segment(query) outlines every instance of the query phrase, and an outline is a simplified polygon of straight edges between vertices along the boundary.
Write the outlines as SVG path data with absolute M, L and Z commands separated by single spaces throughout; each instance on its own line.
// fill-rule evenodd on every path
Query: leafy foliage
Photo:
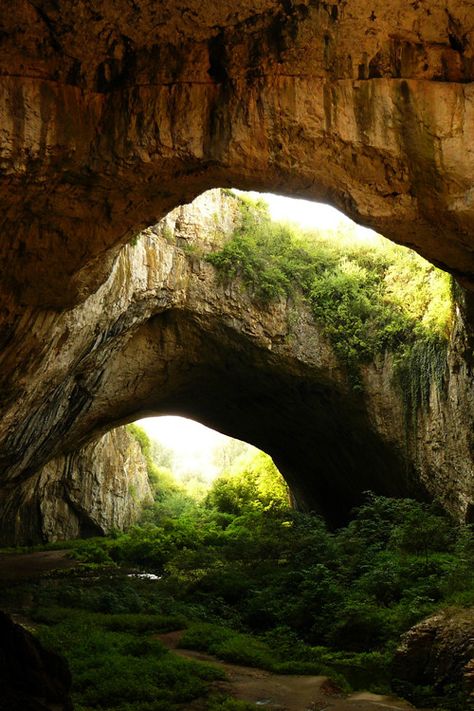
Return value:
M 277 508 L 288 508 L 288 489 L 283 478 L 276 468 L 271 458 L 262 452 L 255 454 L 251 451 L 248 455 L 244 453 L 235 459 L 230 467 L 219 477 L 214 481 L 207 496 L 208 505 L 213 506 L 223 513 L 238 515 L 255 508 L 267 510 Z
M 168 652 L 161 642 L 148 636 L 136 636 L 136 627 L 126 632 L 112 615 L 104 618 L 91 613 L 72 613 L 67 611 L 61 622 L 42 628 L 40 635 L 44 644 L 66 655 L 70 664 L 74 682 L 73 697 L 77 709 L 113 709 L 119 711 L 127 708 L 139 711 L 165 711 L 183 708 L 184 703 L 206 694 L 208 682 L 222 677 L 221 671 L 210 665 L 199 664 L 182 659 Z
M 239 278 L 257 299 L 263 302 L 302 293 L 310 305 L 315 317 L 332 342 L 336 353 L 358 383 L 357 373 L 360 365 L 387 351 L 396 352 L 401 384 L 407 386 L 411 405 L 423 404 L 426 400 L 427 381 L 432 375 L 432 362 L 438 384 L 445 368 L 447 339 L 450 327 L 452 307 L 450 277 L 438 270 L 415 253 L 380 238 L 375 245 L 357 243 L 349 229 L 345 234 L 300 233 L 290 225 L 272 222 L 263 206 L 243 198 L 241 205 L 241 220 L 232 237 L 220 251 L 206 256 L 227 281 Z M 430 364 L 428 368 L 424 367 L 427 358 Z
M 474 605 L 474 533 L 472 527 L 456 525 L 434 505 L 368 495 L 364 504 L 355 511 L 351 523 L 337 531 L 329 531 L 320 517 L 291 510 L 287 504 L 285 488 L 268 456 L 247 455 L 238 459 L 213 487 L 207 499 L 176 518 L 159 509 L 152 521 L 115 536 L 76 543 L 73 554 L 87 561 L 92 570 L 69 571 L 29 589 L 30 615 L 41 627 L 42 640 L 67 655 L 73 669 L 75 698 L 78 709 L 184 709 L 191 699 L 209 694 L 208 683 L 216 672 L 179 662 L 154 639 L 156 632 L 187 628 L 182 645 L 211 652 L 226 660 L 262 667 L 277 673 L 328 674 L 343 688 L 367 688 L 377 691 L 389 691 L 391 659 L 401 633 L 428 614 L 445 605 Z M 444 693 L 443 708 L 464 709 L 458 688 L 422 689 L 423 702 L 433 706 L 437 694 Z M 2 604 L 16 611 L 23 594 L 9 584 L 1 593 Z M 208 709 L 240 708 L 227 699 L 210 695 Z M 132 566 L 155 572 L 160 579 L 128 577 Z M 115 685 L 111 679 L 110 669 L 118 677 Z
M 391 657 L 400 635 L 418 621 L 441 606 L 452 604 L 474 604 L 474 536 L 471 527 L 457 526 L 435 506 L 369 495 L 347 526 L 335 532 L 329 531 L 321 518 L 288 509 L 283 496 L 276 502 L 269 500 L 265 487 L 258 491 L 259 470 L 253 472 L 222 476 L 204 504 L 182 520 L 125 533 L 106 549 L 116 562 L 126 561 L 152 566 L 164 576 L 157 584 L 157 600 L 153 602 L 155 614 L 183 615 L 190 626 L 181 644 L 211 652 L 226 660 L 258 666 L 279 673 L 330 674 L 342 687 L 369 688 L 380 691 L 389 690 Z M 261 479 L 265 481 L 266 460 L 260 457 Z M 455 708 L 462 709 L 456 690 Z

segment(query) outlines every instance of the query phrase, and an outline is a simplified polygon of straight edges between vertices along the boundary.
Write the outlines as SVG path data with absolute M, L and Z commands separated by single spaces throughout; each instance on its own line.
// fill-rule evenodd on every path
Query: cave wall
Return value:
M 474 118 L 472 6 L 470 0 L 433 0 L 407 3 L 403 0 L 305 0 L 209 3 L 196 0 L 99 1 L 92 7 L 88 1 L 5 0 L 0 20 L 0 74 L 2 243 L 0 250 L 3 333 L 8 336 L 27 304 L 62 309 L 85 299 L 107 278 L 118 248 L 140 228 L 153 223 L 171 209 L 213 186 L 265 189 L 327 201 L 390 238 L 413 247 L 473 287 L 474 257 L 472 248 L 474 151 L 471 138 Z
M 147 465 L 137 441 L 125 428 L 117 428 L 80 449 L 52 460 L 35 475 L 10 488 L 0 490 L 0 540 L 3 545 L 28 544 L 78 538 L 109 533 L 114 530 L 124 530 L 138 520 L 144 504 L 152 499 L 152 492 L 148 480 Z
M 215 249 L 231 233 L 238 211 L 235 198 L 217 189 L 174 211 L 131 244 L 122 249 L 107 282 L 87 300 L 65 314 L 48 311 L 34 313 L 24 330 L 25 350 L 33 337 L 43 340 L 42 360 L 31 360 L 28 377 L 20 373 L 2 422 L 4 436 L 0 459 L 9 491 L 40 477 L 65 456 L 76 462 L 75 451 L 115 426 L 151 414 L 179 414 L 192 417 L 237 438 L 249 441 L 271 454 L 290 485 L 299 507 L 322 512 L 334 525 L 341 523 L 366 489 L 389 495 L 437 496 L 456 517 L 465 518 L 474 502 L 474 474 L 472 460 L 474 405 L 471 350 L 460 307 L 451 338 L 445 387 L 440 391 L 432 384 L 428 406 L 419 410 L 407 429 L 402 394 L 394 383 L 392 358 L 379 359 L 362 370 L 363 388 L 357 391 L 305 304 L 300 299 L 280 299 L 262 306 L 238 280 L 225 284 L 204 257 L 207 250 Z M 19 508 L 15 496 L 9 510 Z

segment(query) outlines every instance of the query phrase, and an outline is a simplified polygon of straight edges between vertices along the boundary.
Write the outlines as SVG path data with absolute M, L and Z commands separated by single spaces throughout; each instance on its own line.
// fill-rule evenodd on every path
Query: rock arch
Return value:
M 418 430 L 406 441 L 402 398 L 391 382 L 391 360 L 368 367 L 363 371 L 364 393 L 354 392 L 330 345 L 303 303 L 284 298 L 264 306 L 255 302 L 239 281 L 223 285 L 213 267 L 199 255 L 232 229 L 236 216 L 236 200 L 220 189 L 199 197 L 193 204 L 178 209 L 135 242 L 122 249 L 107 281 L 89 298 L 62 316 L 48 311 L 31 311 L 31 319 L 22 325 L 31 345 L 33 336 L 41 346 L 31 357 L 29 374 L 20 373 L 3 420 L 5 438 L 0 460 L 7 487 L 30 487 L 29 480 L 47 462 L 79 448 L 112 427 L 148 414 L 185 414 L 235 437 L 252 442 L 272 455 L 291 486 L 296 499 L 303 508 L 321 511 L 334 525 L 341 522 L 367 489 L 389 495 L 439 495 L 454 514 L 462 517 L 473 498 L 469 432 L 472 413 L 472 384 L 464 359 L 452 348 L 448 389 L 458 398 L 443 398 L 433 385 L 429 411 L 420 414 Z
M 328 200 L 353 217 L 397 241 L 413 246 L 434 262 L 443 265 L 468 286 L 473 286 L 474 261 L 471 242 L 474 206 L 471 181 L 474 165 L 471 136 L 474 123 L 472 5 L 466 0 L 418 2 L 386 1 L 305 0 L 298 3 L 269 0 L 236 4 L 139 0 L 134 3 L 101 1 L 93 10 L 87 1 L 18 0 L 3 12 L 0 63 L 0 110 L 2 118 L 2 274 L 6 324 L 14 319 L 12 303 L 66 308 L 84 299 L 104 281 L 120 246 L 137 230 L 209 187 L 229 185 L 267 189 Z
M 474 122 L 472 6 L 468 0 L 413 2 L 374 0 L 304 0 L 298 3 L 275 0 L 213 5 L 194 0 L 98 2 L 93 9 L 86 0 L 7 2 L 1 18 L 0 73 L 2 239 L 0 245 L 0 389 L 3 414 L 0 468 L 5 481 L 22 480 L 62 449 L 83 444 L 90 432 L 108 428 L 91 405 L 111 363 L 106 354 L 121 350 L 140 330 L 137 312 L 111 307 L 106 317 L 100 300 L 114 278 L 124 284 L 116 303 L 130 295 L 130 272 L 119 249 L 139 230 L 209 187 L 235 185 L 323 199 L 394 240 L 413 247 L 450 271 L 469 289 L 473 289 L 474 155 L 471 138 Z M 472 405 L 471 342 L 463 335 L 453 354 L 452 387 L 456 392 L 441 423 L 425 422 L 419 445 L 425 454 L 414 460 L 432 489 L 443 489 L 453 511 L 464 511 L 472 491 Z M 440 470 L 427 441 L 442 441 L 445 452 L 453 452 L 456 477 L 448 477 L 449 454 Z M 182 263 L 173 263 L 173 276 L 166 271 L 168 258 L 162 249 L 159 267 L 174 289 Z M 169 293 L 165 286 L 158 307 L 170 308 Z M 370 416 L 380 429 L 383 418 L 373 411 Z M 455 446 L 454 428 L 464 433 Z M 95 318 L 88 320 L 85 303 Z M 148 278 L 138 267 L 137 278 Z

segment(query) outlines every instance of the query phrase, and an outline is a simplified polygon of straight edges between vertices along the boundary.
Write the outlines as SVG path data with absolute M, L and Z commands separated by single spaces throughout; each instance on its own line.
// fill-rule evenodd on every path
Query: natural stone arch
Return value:
M 328 362 L 312 363 L 302 340 L 301 353 L 295 358 L 294 343 L 288 348 L 280 347 L 275 333 L 269 335 L 266 345 L 255 333 L 242 336 L 239 324 L 235 330 L 222 317 L 169 311 L 145 324 L 111 367 L 107 380 L 115 390 L 119 372 L 125 366 L 128 375 L 120 381 L 121 396 L 115 398 L 115 414 L 122 414 L 121 422 L 145 415 L 176 414 L 194 419 L 233 437 L 249 442 L 271 454 L 291 488 L 294 497 L 300 509 L 317 511 L 333 524 L 342 523 L 353 506 L 360 502 L 364 491 L 373 490 L 389 495 L 422 495 L 423 487 L 412 472 L 407 471 L 404 459 L 396 444 L 385 440 L 376 429 L 361 401 L 335 375 L 334 370 L 337 366 L 328 348 Z M 306 322 L 298 335 L 307 336 L 312 324 Z M 285 309 L 273 315 L 286 320 Z M 319 344 L 320 356 L 328 344 Z M 249 309 L 250 318 L 247 324 L 253 320 L 255 312 Z M 135 366 L 139 353 L 140 365 Z
M 469 0 L 433 0 L 417 3 L 352 0 L 306 0 L 297 3 L 266 0 L 236 5 L 144 0 L 90 3 L 82 1 L 21 0 L 9 3 L 1 19 L 0 69 L 2 242 L 0 247 L 1 397 L 3 406 L 1 467 L 5 477 L 25 478 L 63 447 L 80 444 L 87 432 L 76 431 L 77 441 L 62 441 L 95 396 L 104 373 L 106 349 L 120 348 L 137 326 L 132 315 L 98 314 L 94 323 L 72 308 L 101 294 L 118 267 L 125 290 L 128 273 L 119 254 L 120 248 L 139 229 L 210 186 L 235 185 L 324 199 L 394 240 L 413 246 L 433 261 L 448 268 L 466 287 L 472 288 L 474 269 L 471 235 L 473 224 L 471 128 L 474 124 L 472 8 Z M 456 391 L 448 421 L 472 423 L 472 375 L 468 352 L 473 348 L 463 335 L 451 381 Z M 452 510 L 466 510 L 465 492 L 472 489 L 472 448 L 466 433 L 455 457 L 458 486 L 449 485 Z M 443 444 L 451 436 L 430 423 L 422 436 L 423 448 L 433 432 Z M 421 464 L 433 481 L 431 453 Z
M 42 339 L 50 339 L 32 366 L 30 390 L 13 399 L 4 421 L 15 423 L 3 444 L 2 468 L 12 484 L 33 475 L 49 459 L 78 448 L 115 425 L 134 420 L 141 414 L 178 413 L 190 416 L 238 438 L 249 441 L 272 454 L 286 476 L 301 507 L 319 509 L 335 520 L 345 515 L 364 490 L 370 488 L 399 495 L 417 483 L 407 481 L 396 444 L 385 440 L 371 422 L 362 399 L 354 396 L 345 373 L 305 305 L 284 299 L 265 305 L 255 303 L 240 283 L 223 285 L 213 267 L 201 258 L 187 254 L 186 245 L 192 245 L 194 250 L 216 239 L 216 213 L 221 230 L 230 231 L 236 218 L 237 201 L 218 190 L 197 200 L 193 205 L 176 211 L 137 243 L 122 250 L 107 283 L 100 290 L 61 319 L 56 316 L 53 322 L 43 315 L 28 326 Z M 58 350 L 67 338 L 70 350 L 67 361 L 58 358 Z M 40 381 L 33 379 L 38 367 L 43 371 Z M 169 237 L 171 224 L 175 233 L 176 246 Z
M 474 123 L 472 10 L 469 1 L 415 3 L 355 0 L 307 0 L 297 3 L 268 0 L 243 4 L 184 2 L 101 2 L 93 8 L 86 2 L 18 1 L 4 12 L 0 79 L 2 111 L 3 210 L 2 265 L 5 322 L 10 327 L 22 303 L 63 308 L 84 299 L 105 280 L 119 246 L 139 227 L 153 223 L 171 208 L 216 185 L 262 188 L 327 200 L 388 237 L 414 247 L 455 274 L 466 286 L 472 286 L 474 269 L 470 234 L 473 226 L 472 178 L 474 159 L 470 137 Z
M 195 253 L 219 240 L 218 224 L 224 233 L 232 229 L 236 201 L 220 190 L 176 211 L 138 241 L 122 249 L 107 282 L 83 303 L 64 315 L 33 311 L 23 326 L 29 347 L 34 336 L 41 345 L 37 352 L 30 350 L 29 370 L 18 373 L 2 423 L 3 439 L 1 458 L 5 489 L 28 485 L 28 481 L 47 461 L 74 451 L 111 428 L 147 414 L 184 414 L 260 447 L 273 455 L 302 507 L 322 511 L 334 523 L 341 521 L 367 488 L 390 495 L 423 494 L 424 489 L 441 496 L 446 507 L 461 517 L 473 498 L 469 424 L 472 420 L 472 380 L 459 349 L 461 339 L 451 353 L 448 389 L 454 397 L 443 398 L 434 386 L 428 411 L 419 413 L 418 426 L 407 441 L 401 393 L 391 385 L 391 359 L 362 369 L 364 392 L 354 392 L 328 341 L 304 304 L 286 298 L 264 305 L 255 302 L 239 281 L 223 285 L 213 267 Z M 4 354 L 14 358 L 16 342 Z M 437 451 L 441 446 L 446 456 L 440 460 Z

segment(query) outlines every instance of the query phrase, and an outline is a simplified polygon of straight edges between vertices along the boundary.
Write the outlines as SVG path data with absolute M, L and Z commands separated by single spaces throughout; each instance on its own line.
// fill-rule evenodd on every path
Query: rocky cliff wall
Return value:
M 328 201 L 390 238 L 416 248 L 473 287 L 474 259 L 472 248 L 474 151 L 471 138 L 474 121 L 474 48 L 471 0 L 428 0 L 408 3 L 403 0 L 303 0 L 211 3 L 194 0 L 114 0 L 100 0 L 92 5 L 86 0 L 5 0 L 0 19 L 1 212 L 3 216 L 0 258 L 3 334 L 23 312 L 24 304 L 65 308 L 85 299 L 106 280 L 118 249 L 137 231 L 204 190 L 219 185 L 270 190 Z
M 472 366 L 472 352 L 466 327 L 462 305 L 457 304 L 447 357 L 446 375 L 442 386 L 433 381 L 430 386 L 427 402 L 407 411 L 405 394 L 394 376 L 394 363 L 389 353 L 382 362 L 372 364 L 364 371 L 364 386 L 369 417 L 383 437 L 403 448 L 405 462 L 412 468 L 430 496 L 439 499 L 447 510 L 465 520 L 472 521 L 474 501 L 474 380 Z
M 147 465 L 137 441 L 125 428 L 117 428 L 92 443 L 68 455 L 61 456 L 51 461 L 35 475 L 16 485 L 13 490 L 0 490 L 0 540 L 5 544 L 31 543 L 70 539 L 104 534 L 114 530 L 124 530 L 136 521 L 144 503 L 153 497 L 148 480 Z
M 300 507 L 322 511 L 333 523 L 341 522 L 366 489 L 389 495 L 427 495 L 440 497 L 446 507 L 462 518 L 470 513 L 474 499 L 472 452 L 474 409 L 471 350 L 459 310 L 450 348 L 448 373 L 442 392 L 433 383 L 428 405 L 416 413 L 416 426 L 406 427 L 402 394 L 394 385 L 391 358 L 373 364 L 363 372 L 363 391 L 354 391 L 331 346 L 301 300 L 281 299 L 262 306 L 237 280 L 226 285 L 201 253 L 220 243 L 231 231 L 236 212 L 235 200 L 223 191 L 214 191 L 177 210 L 120 252 L 107 282 L 84 303 L 65 313 L 31 310 L 2 357 L 16 361 L 18 341 L 29 359 L 12 380 L 2 422 L 3 444 L 0 456 L 4 486 L 12 490 L 49 462 L 74 451 L 112 427 L 148 414 L 184 414 L 256 445 L 272 455 L 291 486 Z M 41 353 L 34 355 L 34 343 L 41 343 Z

